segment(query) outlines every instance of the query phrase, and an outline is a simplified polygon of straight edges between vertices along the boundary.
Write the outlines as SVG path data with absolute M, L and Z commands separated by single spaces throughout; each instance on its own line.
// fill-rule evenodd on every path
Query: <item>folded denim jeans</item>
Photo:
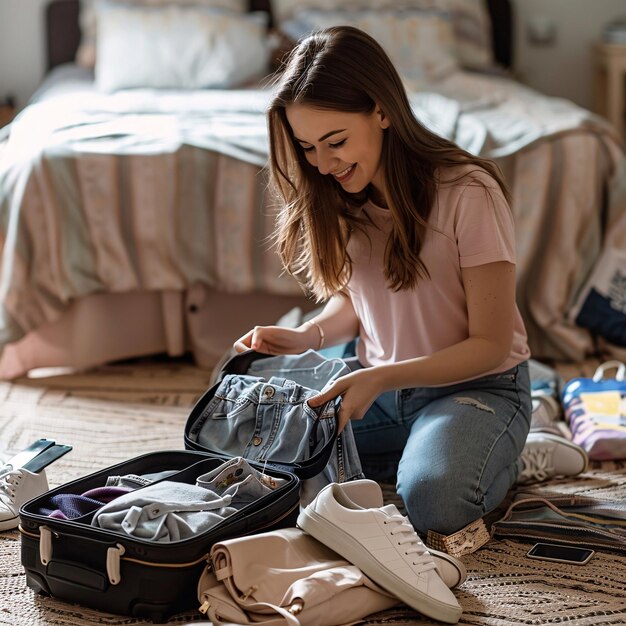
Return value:
M 335 436 L 336 423 L 335 402 L 330 402 L 314 410 L 306 402 L 343 370 L 350 371 L 344 366 L 340 367 L 310 350 L 302 356 L 264 358 L 265 372 L 285 373 L 285 377 L 272 376 L 268 379 L 259 376 L 231 374 L 223 378 L 213 397 L 190 430 L 189 437 L 204 447 L 216 452 L 243 457 L 260 462 L 294 463 L 308 459 L 321 449 L 325 443 Z M 349 423 L 336 442 L 327 467 L 317 476 L 302 483 L 301 504 L 308 504 L 323 486 L 332 482 L 342 482 L 363 476 L 351 427 Z M 318 389 L 311 389 L 287 377 L 294 373 L 304 376 L 312 369 L 318 373 Z M 321 371 L 332 377 L 322 384 Z
M 272 377 L 289 379 L 304 387 L 320 391 L 324 389 L 328 384 L 352 371 L 350 364 L 353 359 L 337 358 L 329 358 L 312 349 L 303 353 L 294 355 L 280 355 L 254 361 L 246 373 L 268 379 Z M 336 450 L 333 451 L 332 464 L 336 453 L 338 460 L 338 471 L 333 473 L 332 468 L 307 481 L 304 489 L 305 497 L 301 498 L 303 505 L 308 503 L 328 482 L 343 482 L 364 477 L 351 423 L 349 421 L 338 438 Z M 311 494 L 309 499 L 305 494 Z M 337 476 L 333 480 L 330 476 Z

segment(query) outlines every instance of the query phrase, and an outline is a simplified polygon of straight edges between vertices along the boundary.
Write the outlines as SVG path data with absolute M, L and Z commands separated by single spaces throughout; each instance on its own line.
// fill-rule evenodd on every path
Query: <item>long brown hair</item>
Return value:
M 386 181 L 387 199 L 392 226 L 385 252 L 385 276 L 390 289 L 397 290 L 413 288 L 419 280 L 430 277 L 420 255 L 431 209 L 436 197 L 438 181 L 436 173 L 454 165 L 468 164 L 487 171 L 498 183 L 508 200 L 509 195 L 501 173 L 493 162 L 472 155 L 452 142 L 433 133 L 416 119 L 399 75 L 382 47 L 371 37 L 359 29 L 347 26 L 337 26 L 313 33 L 296 46 L 275 78 L 275 92 L 268 110 L 268 121 L 270 148 L 270 181 L 278 195 L 281 206 L 277 219 L 276 244 L 285 269 L 294 276 L 321 302 L 346 287 L 351 273 L 351 261 L 347 249 L 350 231 L 363 227 L 364 219 L 349 208 L 361 206 L 368 197 L 368 189 L 359 194 L 349 194 L 330 176 L 322 175 L 315 166 L 309 164 L 300 145 L 295 139 L 286 116 L 286 106 L 297 103 L 327 110 L 371 114 L 378 105 L 390 121 L 390 126 L 384 131 L 381 164 Z

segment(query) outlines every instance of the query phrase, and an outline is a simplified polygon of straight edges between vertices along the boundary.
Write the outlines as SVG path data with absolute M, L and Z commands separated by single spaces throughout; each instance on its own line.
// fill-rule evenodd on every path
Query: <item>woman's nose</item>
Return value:
M 326 175 L 334 171 L 335 171 L 337 165 L 339 160 L 331 154 L 326 153 L 324 154 L 318 154 L 318 158 L 317 167 L 321 174 Z

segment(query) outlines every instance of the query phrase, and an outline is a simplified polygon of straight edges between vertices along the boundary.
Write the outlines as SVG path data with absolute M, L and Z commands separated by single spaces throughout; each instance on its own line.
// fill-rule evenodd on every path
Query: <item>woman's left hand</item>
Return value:
M 339 411 L 339 432 L 343 431 L 348 420 L 362 420 L 368 409 L 382 391 L 378 382 L 375 368 L 368 368 L 356 371 L 339 378 L 332 383 L 319 394 L 309 399 L 308 403 L 312 408 L 316 408 L 341 395 L 341 403 Z

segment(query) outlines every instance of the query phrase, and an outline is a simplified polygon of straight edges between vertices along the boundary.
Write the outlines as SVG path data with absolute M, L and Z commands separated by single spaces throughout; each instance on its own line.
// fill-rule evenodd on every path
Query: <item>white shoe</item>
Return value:
M 520 458 L 523 467 L 517 480 L 518 484 L 525 484 L 544 481 L 557 476 L 574 476 L 586 470 L 588 466 L 588 455 L 582 447 L 563 437 L 548 433 L 530 432 Z
M 531 432 L 542 432 L 554 434 L 558 436 L 562 436 L 562 431 L 559 425 L 565 423 L 562 419 L 562 408 L 559 402 L 551 395 L 546 394 L 544 395 L 533 392 L 532 399 L 531 426 Z
M 379 483 L 366 479 L 360 479 L 341 483 L 342 490 L 353 503 L 365 509 L 376 508 L 382 508 L 384 504 L 383 494 Z M 458 558 L 443 552 L 428 547 L 428 551 L 433 558 L 439 575 L 447 586 L 452 589 L 465 582 L 468 574 L 464 565 Z
M 0 531 L 9 530 L 17 527 L 19 522 L 19 510 L 21 505 L 33 498 L 49 490 L 47 479 L 44 470 L 38 473 L 33 473 L 23 468 L 18 468 L 0 475 Z
M 299 527 L 358 567 L 375 582 L 397 597 L 412 608 L 429 617 L 450 623 L 457 623 L 462 611 L 455 597 L 438 574 L 434 560 L 406 517 L 400 514 L 395 505 L 388 505 L 378 508 L 363 508 L 351 500 L 343 489 L 348 483 L 332 483 L 322 489 L 311 503 L 301 511 L 296 523 Z

